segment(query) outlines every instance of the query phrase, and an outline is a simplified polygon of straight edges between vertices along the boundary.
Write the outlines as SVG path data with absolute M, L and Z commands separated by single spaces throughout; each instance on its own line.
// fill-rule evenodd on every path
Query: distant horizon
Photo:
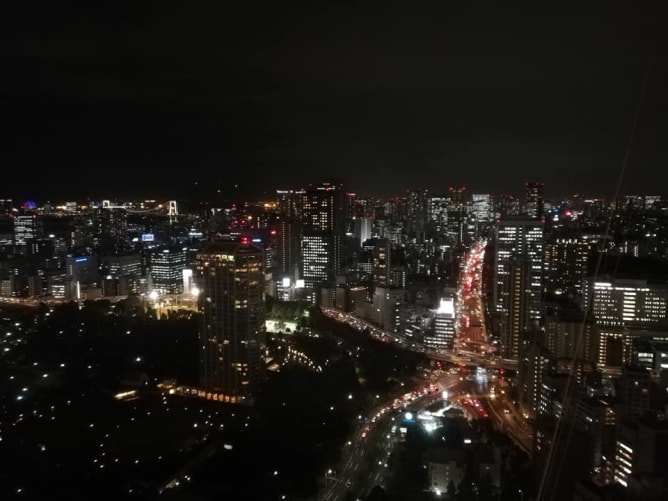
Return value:
M 161 203 L 172 200 L 195 203 L 203 202 L 263 201 L 268 199 L 275 200 L 277 190 L 298 190 L 302 187 L 281 187 L 271 191 L 267 190 L 261 193 L 237 192 L 203 193 L 199 195 L 193 191 L 189 194 L 166 193 L 153 195 L 149 193 L 142 195 L 135 193 L 111 193 L 107 195 L 74 194 L 37 196 L 32 196 L 5 194 L 0 193 L 0 200 L 10 200 L 17 205 L 22 205 L 32 200 L 39 205 L 50 203 L 55 205 L 70 202 L 101 202 L 105 200 L 120 202 L 137 202 L 151 200 Z M 580 196 L 586 199 L 596 199 L 613 200 L 613 196 L 590 194 L 575 191 L 575 193 L 552 196 L 544 195 L 545 202 L 565 200 Z M 403 191 L 392 195 L 382 196 L 346 189 L 346 193 L 353 193 L 359 198 L 372 198 L 381 201 L 385 201 L 404 196 L 408 192 L 414 189 L 420 190 L 422 188 L 407 188 Z M 524 193 L 521 189 L 514 192 L 491 192 L 480 190 L 476 191 L 465 186 L 458 186 L 459 188 L 464 187 L 469 194 L 490 194 L 494 199 L 505 195 L 510 195 L 518 199 L 523 199 Z M 636 196 L 640 197 L 655 196 L 665 199 L 665 195 L 651 192 L 647 193 L 632 192 L 634 193 L 620 193 L 619 196 Z M 437 191 L 424 188 L 426 192 L 434 196 L 448 196 L 448 190 Z
M 215 2 L 195 8 L 178 2 L 108 7 L 91 3 L 84 10 L 13 2 L 0 47 L 6 72 L 0 83 L 0 100 L 7 131 L 0 155 L 4 189 L 19 198 L 130 197 L 151 193 L 160 198 L 212 198 L 219 189 L 226 198 L 263 198 L 276 187 L 287 188 L 326 177 L 344 177 L 350 191 L 383 199 L 401 195 L 406 188 L 427 188 L 435 194 L 463 184 L 475 193 L 520 194 L 525 180 L 543 180 L 548 200 L 579 193 L 605 199 L 617 193 L 643 193 L 668 185 L 667 152 L 668 68 L 665 62 L 665 39 L 660 22 L 667 3 L 656 1 L 608 5 L 604 10 L 585 4 L 435 3 L 427 5 L 388 1 L 379 6 L 360 4 L 330 6 L 316 2 L 300 9 L 280 4 L 229 5 Z

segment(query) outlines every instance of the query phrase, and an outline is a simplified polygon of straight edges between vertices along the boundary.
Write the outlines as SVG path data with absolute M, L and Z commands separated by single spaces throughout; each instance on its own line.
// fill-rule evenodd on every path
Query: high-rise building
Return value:
M 500 314 L 501 351 L 503 358 L 516 359 L 520 357 L 522 340 L 531 329 L 530 318 L 530 305 L 531 297 L 529 285 L 530 269 L 530 264 L 527 258 L 516 254 L 503 268 L 506 273 L 502 293 L 504 300 L 504 307 Z
M 181 247 L 164 247 L 153 249 L 150 254 L 150 272 L 153 289 L 160 294 L 178 294 L 183 293 L 183 271 L 186 266 L 186 249 Z
M 111 205 L 110 202 L 105 200 L 102 205 L 96 209 L 96 231 L 97 243 L 100 248 L 113 252 L 120 252 L 126 249 L 129 243 L 128 238 L 128 216 L 127 209 L 122 206 Z
M 301 217 L 301 209 L 302 195 L 304 194 L 304 190 L 277 190 L 277 211 L 280 216 L 290 218 L 297 218 Z
M 391 258 L 392 251 L 390 242 L 386 239 L 378 239 L 372 251 L 373 259 L 373 282 L 375 287 L 388 287 L 392 285 L 391 280 L 392 261 Z
M 345 213 L 344 192 L 342 183 L 331 183 L 327 182 L 305 191 L 302 195 L 302 227 L 303 231 L 301 253 L 301 273 L 308 299 L 315 304 L 317 300 L 316 291 L 320 285 L 327 282 L 333 283 L 340 270 L 342 258 L 342 249 L 345 227 Z
M 471 214 L 480 222 L 488 222 L 492 220 L 493 213 L 492 208 L 492 196 L 489 194 L 472 194 Z
M 665 500 L 668 487 L 666 472 L 668 468 L 668 419 L 648 416 L 632 420 L 623 420 L 618 427 L 616 440 L 614 481 L 626 487 L 628 495 L 627 499 Z
M 27 246 L 35 239 L 41 238 L 42 234 L 42 225 L 41 220 L 36 213 L 24 212 L 24 213 L 13 216 L 13 221 L 14 245 L 18 247 L 23 246 Z
M 81 299 L 83 288 L 88 285 L 94 285 L 99 279 L 98 257 L 94 255 L 88 255 L 78 256 L 68 255 L 65 259 L 67 289 L 66 290 L 66 296 L 71 299 Z
M 539 318 L 541 314 L 542 291 L 543 245 L 543 225 L 541 221 L 520 216 L 508 216 L 499 220 L 496 225 L 496 251 L 494 269 L 494 306 L 497 313 L 505 312 L 509 306 L 507 293 L 509 289 L 506 283 L 509 277 L 509 266 L 512 256 L 520 256 L 528 260 L 529 317 L 533 319 Z
M 543 217 L 544 207 L 543 182 L 527 182 L 525 185 L 525 194 L 524 213 L 531 218 L 541 219 Z
M 606 326 L 642 326 L 648 328 L 655 327 L 668 318 L 668 287 L 662 284 L 652 284 L 645 280 L 630 280 L 625 279 L 607 280 L 603 278 L 587 278 L 584 283 L 585 287 L 583 291 L 584 307 L 585 311 L 591 310 L 593 318 L 597 325 Z
M 43 227 L 42 216 L 38 215 L 35 209 L 35 204 L 33 202 L 22 205 L 18 213 L 11 212 L 9 215 L 13 222 L 13 236 L 14 252 L 19 255 L 27 255 L 31 253 L 31 248 L 39 239 L 43 238 Z
M 365 217 L 356 217 L 353 221 L 354 238 L 356 247 L 361 248 L 364 242 L 372 237 L 373 219 L 369 217 Z
M 142 270 L 142 258 L 140 254 L 122 254 L 120 255 L 110 255 L 104 257 L 104 265 L 108 276 L 116 280 L 122 279 L 127 285 L 129 291 L 136 293 L 142 292 L 140 288 L 141 280 L 143 275 Z
M 617 417 L 613 400 L 608 398 L 592 397 L 584 397 L 577 400 L 575 414 L 575 424 L 576 428 L 590 436 L 590 440 L 587 441 L 591 446 L 582 451 L 590 454 L 590 470 L 600 472 L 599 476 L 606 482 L 612 481 L 614 466 L 615 440 L 615 432 L 617 421 Z
M 527 349 L 522 350 L 522 356 L 519 365 L 518 377 L 520 400 L 520 407 L 529 417 L 534 418 L 540 413 L 541 405 L 541 391 L 543 383 L 543 374 L 552 367 L 553 362 L 553 358 L 550 352 L 539 342 L 532 342 Z
M 559 294 L 577 294 L 581 293 L 583 277 L 587 274 L 589 261 L 595 241 L 591 239 L 577 238 L 556 238 L 545 244 L 544 255 L 544 273 L 545 287 L 549 292 Z
M 495 217 L 499 217 L 516 216 L 520 215 L 520 201 L 512 195 L 508 194 L 504 194 L 496 199 L 495 208 Z
M 429 220 L 430 225 L 437 234 L 441 234 L 446 231 L 447 217 L 447 210 L 449 202 L 449 198 L 443 195 L 444 196 L 432 196 L 428 198 Z
M 453 350 L 456 332 L 455 305 L 455 301 L 456 294 L 454 290 L 450 290 L 440 301 L 439 307 L 433 311 L 433 324 L 431 329 L 425 334 L 424 341 L 425 347 L 434 350 Z
M 260 357 L 261 332 L 264 325 L 264 260 L 262 248 L 243 242 L 210 242 L 197 254 L 196 283 L 200 293 L 198 300 L 199 320 L 199 363 L 200 385 L 207 398 L 230 403 L 252 403 L 253 396 L 259 385 L 261 372 Z
M 406 223 L 406 230 L 409 236 L 415 237 L 419 242 L 424 241 L 424 236 L 428 219 L 428 203 L 427 190 L 410 190 L 408 193 L 407 216 Z
M 275 274 L 277 279 L 281 280 L 286 277 L 292 280 L 296 278 L 301 256 L 300 246 L 301 232 L 301 224 L 297 219 L 290 217 L 283 217 L 277 223 L 278 229 L 276 233 L 276 260 L 274 268 Z
M 456 188 L 450 187 L 449 192 L 450 200 L 447 209 L 447 217 L 446 232 L 455 239 L 455 243 L 463 243 L 465 239 L 465 232 L 470 205 L 466 195 L 466 187 Z

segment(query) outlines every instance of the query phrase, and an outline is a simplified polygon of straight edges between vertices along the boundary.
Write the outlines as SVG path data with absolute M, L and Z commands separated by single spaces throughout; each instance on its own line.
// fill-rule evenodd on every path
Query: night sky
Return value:
M 543 180 L 547 196 L 613 194 L 621 176 L 623 193 L 663 195 L 668 181 L 666 1 L 621 2 L 412 2 L 391 0 L 374 2 L 175 2 L 169 1 L 61 2 L 25 0 L 2 6 L 0 102 L 5 125 L 0 153 L 2 169 L 0 195 L 50 200 L 65 197 L 163 197 L 204 196 L 217 191 L 247 195 L 300 186 L 329 177 L 343 177 L 349 189 L 363 195 L 391 196 L 415 187 L 443 193 L 449 186 L 466 186 L 471 192 L 520 193 L 525 181 Z M 622 167 L 640 97 L 643 101 L 626 170 Z

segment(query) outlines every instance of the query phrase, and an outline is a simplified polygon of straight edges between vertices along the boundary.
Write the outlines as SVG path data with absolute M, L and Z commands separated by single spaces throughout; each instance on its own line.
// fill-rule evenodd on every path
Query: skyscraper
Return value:
M 29 253 L 29 249 L 31 244 L 43 236 L 43 226 L 41 217 L 29 208 L 22 208 L 19 214 L 10 216 L 13 220 L 13 237 L 15 249 L 18 254 L 25 254 Z
M 313 304 L 317 301 L 316 290 L 319 285 L 328 282 L 332 283 L 340 269 L 342 257 L 342 249 L 345 219 L 344 194 L 342 183 L 331 183 L 327 182 L 305 191 L 302 195 L 302 226 L 303 230 L 301 254 L 301 273 L 308 296 Z
M 124 250 L 128 247 L 128 216 L 127 209 L 122 206 L 111 205 L 110 202 L 105 200 L 102 205 L 96 209 L 96 234 L 98 247 L 106 251 L 115 252 L 120 252 Z
M 372 254 L 373 259 L 372 263 L 373 282 L 375 287 L 390 287 L 391 283 L 391 275 L 392 261 L 391 257 L 392 251 L 390 242 L 386 239 L 378 239 L 373 249 Z
M 518 255 L 513 257 L 505 267 L 508 273 L 505 278 L 503 292 L 504 308 L 501 314 L 501 330 L 502 354 L 505 358 L 518 359 L 522 353 L 521 344 L 530 329 L 530 318 L 529 261 L 523 257 Z
M 179 294 L 184 292 L 183 287 L 183 270 L 186 266 L 186 248 L 178 247 L 171 247 L 156 248 L 150 252 L 150 271 L 153 289 L 162 294 Z
M 512 257 L 517 255 L 528 258 L 529 264 L 530 314 L 530 318 L 539 318 L 541 311 L 542 272 L 543 260 L 543 226 L 541 221 L 522 217 L 507 216 L 499 221 L 496 226 L 496 250 L 494 276 L 495 289 L 494 294 L 494 302 L 497 313 L 507 308 L 507 304 L 504 300 L 503 292 L 508 271 L 507 267 Z
M 408 210 L 406 224 L 406 229 L 409 236 L 416 237 L 418 242 L 424 241 L 426 225 L 428 218 L 428 203 L 427 190 L 410 190 L 408 193 Z
M 542 219 L 544 207 L 543 182 L 527 182 L 525 185 L 525 196 L 524 213 L 531 218 Z
M 196 264 L 197 275 L 196 282 L 200 292 L 198 301 L 199 321 L 199 364 L 200 384 L 207 398 L 230 403 L 251 403 L 260 380 L 260 335 L 264 322 L 264 264 L 263 248 L 243 242 L 211 242 L 197 255 Z
M 499 330 L 502 338 L 505 357 L 518 358 L 520 337 L 523 332 L 531 331 L 530 321 L 539 319 L 541 315 L 542 291 L 543 229 L 541 220 L 509 216 L 500 220 L 496 226 L 496 250 L 494 270 L 494 307 L 499 323 Z
M 544 274 L 546 290 L 551 293 L 564 294 L 580 294 L 582 287 L 582 281 L 588 270 L 588 265 L 595 240 L 579 237 L 575 238 L 553 238 L 545 244 L 544 253 Z

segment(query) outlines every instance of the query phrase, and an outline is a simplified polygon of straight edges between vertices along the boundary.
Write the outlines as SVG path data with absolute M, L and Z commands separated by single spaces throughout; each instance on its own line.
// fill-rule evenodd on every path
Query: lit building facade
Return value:
M 447 217 L 447 210 L 450 198 L 443 196 L 433 196 L 428 198 L 429 216 L 429 220 L 430 224 L 437 233 L 442 233 L 446 231 Z
M 525 198 L 524 211 L 526 215 L 532 218 L 539 219 L 543 218 L 544 206 L 544 186 L 542 182 L 527 182 L 525 185 Z
M 645 280 L 609 280 L 589 278 L 585 282 L 585 291 L 583 291 L 584 307 L 585 311 L 590 310 L 597 325 L 614 327 L 619 326 L 640 325 L 648 327 L 652 327 L 665 320 L 668 315 L 668 287 L 661 285 L 650 284 Z
M 179 294 L 184 292 L 183 287 L 183 271 L 186 267 L 186 249 L 178 247 L 172 247 L 168 248 L 158 248 L 151 251 L 150 258 L 150 271 L 152 288 L 160 294 Z
M 428 203 L 427 190 L 409 190 L 407 200 L 407 207 L 406 230 L 409 236 L 416 237 L 418 242 L 424 241 L 424 235 L 428 218 Z
M 342 257 L 342 246 L 345 227 L 345 220 L 344 193 L 342 184 L 324 183 L 314 188 L 303 191 L 301 204 L 302 216 L 301 277 L 304 281 L 307 297 L 314 305 L 317 301 L 316 292 L 320 284 L 333 282 L 340 269 Z
M 376 287 L 388 287 L 392 285 L 391 278 L 391 272 L 392 268 L 391 255 L 392 251 L 390 242 L 386 239 L 378 239 L 372 251 L 373 259 L 373 282 Z
M 521 256 L 514 256 L 506 265 L 505 270 L 507 271 L 504 282 L 503 296 L 506 300 L 504 309 L 500 313 L 501 352 L 503 357 L 516 360 L 520 357 L 522 337 L 531 329 L 530 303 L 531 297 L 529 285 L 529 271 L 530 265 L 528 260 Z
M 29 245 L 34 240 L 42 237 L 42 227 L 41 220 L 36 213 L 24 213 L 24 214 L 13 215 L 13 227 L 14 245 L 20 247 Z
M 126 249 L 129 245 L 128 236 L 128 217 L 127 208 L 120 206 L 110 205 L 108 201 L 104 201 L 102 206 L 96 208 L 96 231 L 97 245 L 104 249 L 115 252 L 120 252 Z
M 520 256 L 526 259 L 527 264 L 529 315 L 533 320 L 541 317 L 543 261 L 543 223 L 539 220 L 529 219 L 525 217 L 510 217 L 501 218 L 496 225 L 496 251 L 494 267 L 494 305 L 496 313 L 501 313 L 507 311 L 509 307 L 509 299 L 510 260 L 515 256 Z
M 425 333 L 424 340 L 425 348 L 436 351 L 443 350 L 453 350 L 456 332 L 455 303 L 455 298 L 454 294 L 450 294 L 445 297 L 440 299 L 439 309 L 433 310 L 432 328 L 429 332 Z
M 492 197 L 490 194 L 472 194 L 471 213 L 479 222 L 490 222 L 493 216 Z
M 252 403 L 253 396 L 259 385 L 261 372 L 260 344 L 261 331 L 264 325 L 264 258 L 262 248 L 247 243 L 229 242 L 211 242 L 197 255 L 196 274 L 196 283 L 199 290 L 198 304 L 199 318 L 199 371 L 201 388 L 207 398 L 230 403 Z
M 372 237 L 373 219 L 369 217 L 356 217 L 353 222 L 353 227 L 355 243 L 358 248 L 361 248 L 364 242 Z
M 576 238 L 557 238 L 545 244 L 544 253 L 544 279 L 547 290 L 552 293 L 559 294 L 580 294 L 582 290 L 582 282 L 588 271 L 590 256 L 593 249 L 594 241 L 590 239 Z

